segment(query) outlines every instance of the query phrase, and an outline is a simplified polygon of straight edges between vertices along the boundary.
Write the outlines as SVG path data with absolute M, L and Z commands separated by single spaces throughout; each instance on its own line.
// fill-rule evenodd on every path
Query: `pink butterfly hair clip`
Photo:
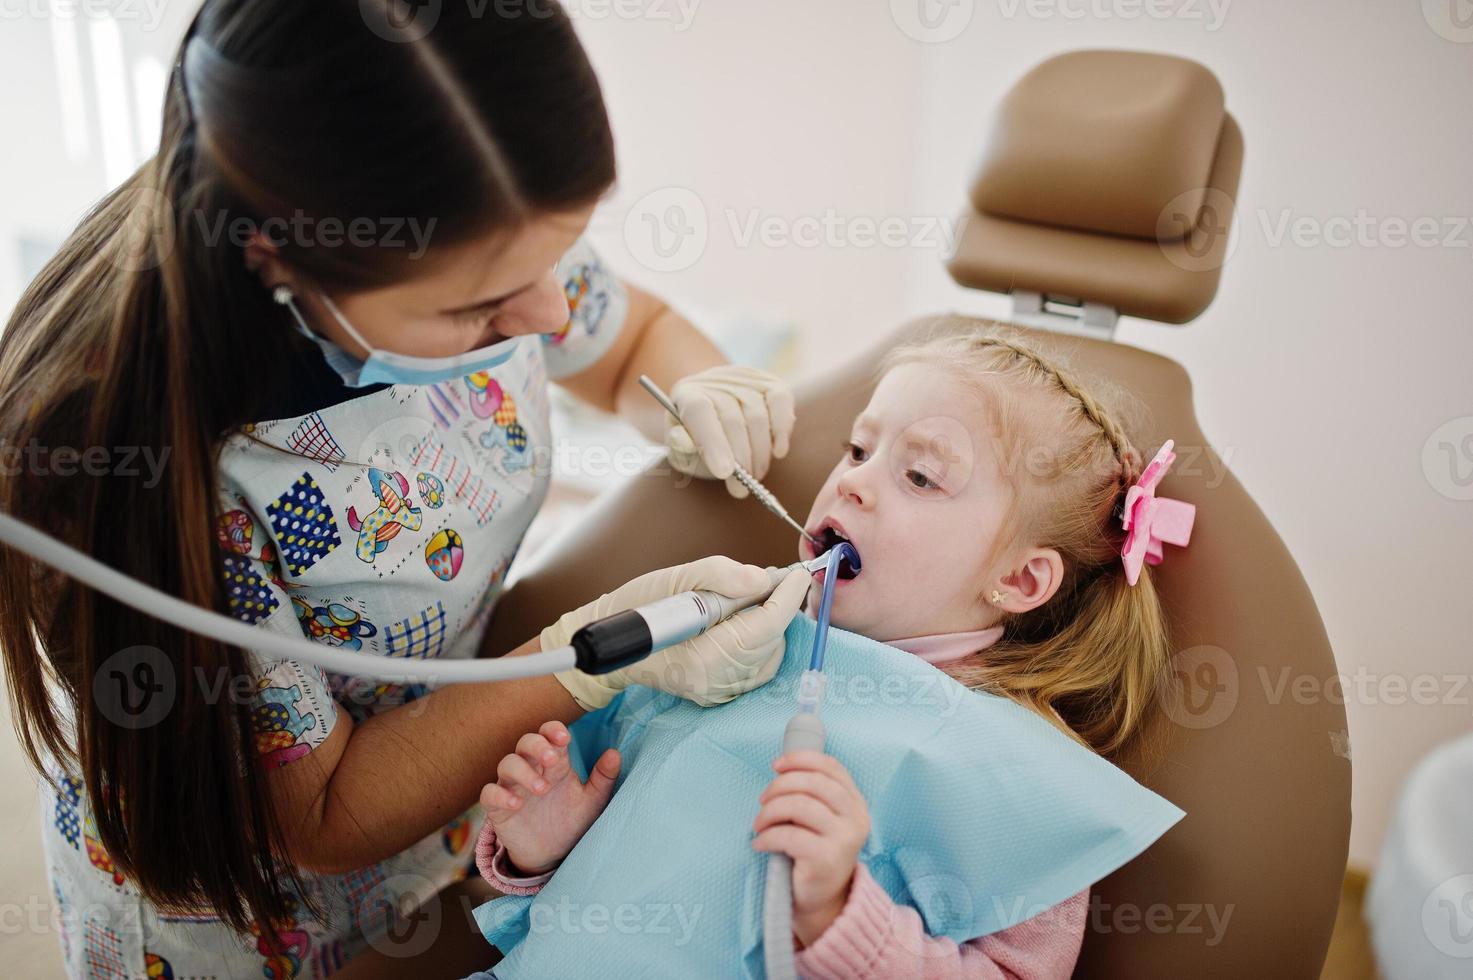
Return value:
M 1127 492 L 1123 508 L 1122 525 L 1127 535 L 1121 554 L 1128 583 L 1133 586 L 1138 582 L 1143 562 L 1158 566 L 1163 561 L 1163 542 L 1184 548 L 1188 543 L 1195 518 L 1195 505 L 1178 500 L 1155 496 L 1156 488 L 1175 459 L 1174 440 L 1167 440 Z

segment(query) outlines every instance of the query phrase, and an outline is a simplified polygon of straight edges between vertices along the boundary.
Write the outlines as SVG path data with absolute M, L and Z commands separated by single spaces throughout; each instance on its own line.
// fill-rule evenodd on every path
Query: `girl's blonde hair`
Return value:
M 994 439 L 1003 473 L 1014 494 L 992 561 L 1021 545 L 1055 548 L 1064 562 L 1063 582 L 1054 597 L 1031 611 L 1003 618 L 1003 639 L 983 653 L 949 665 L 948 672 L 964 684 L 1008 697 L 1053 720 L 1062 719 L 1070 735 L 1102 755 L 1114 756 L 1143 733 L 1169 659 L 1166 620 L 1148 567 L 1133 588 L 1128 584 L 1120 557 L 1125 536 L 1120 517 L 1126 492 L 1142 472 L 1142 456 L 1113 414 L 1060 364 L 1002 329 L 957 317 L 941 317 L 929 324 L 934 338 L 892 350 L 882 368 L 917 362 L 943 366 L 980 389 L 993 416 Z

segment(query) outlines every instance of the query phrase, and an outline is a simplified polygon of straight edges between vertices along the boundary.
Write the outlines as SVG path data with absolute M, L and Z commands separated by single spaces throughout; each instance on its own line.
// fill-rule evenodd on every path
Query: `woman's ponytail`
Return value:
M 614 181 L 613 142 L 597 79 L 562 9 L 476 11 L 447 4 L 432 35 L 410 39 L 377 35 L 353 0 L 207 0 L 184 42 L 168 86 L 157 155 L 94 208 L 23 294 L 0 341 L 0 508 L 122 572 L 199 606 L 227 612 L 216 533 L 218 447 L 230 433 L 302 397 L 294 365 L 319 354 L 290 326 L 246 261 L 245 244 L 278 221 L 294 230 L 270 241 L 282 262 L 326 291 L 346 292 L 401 283 L 421 274 L 403 229 L 433 229 L 435 251 L 497 238 L 527 220 L 591 205 Z M 214 915 L 242 932 L 270 936 L 273 923 L 299 916 L 302 901 L 277 825 L 246 702 L 232 693 L 255 674 L 245 652 L 175 629 L 0 547 L 0 644 L 19 743 L 47 779 L 81 779 L 102 849 L 129 887 L 160 908 Z M 119 707 L 114 681 L 142 656 L 166 701 L 161 717 L 143 725 Z M 366 244 L 295 233 L 299 216 L 305 223 L 373 219 L 383 232 Z

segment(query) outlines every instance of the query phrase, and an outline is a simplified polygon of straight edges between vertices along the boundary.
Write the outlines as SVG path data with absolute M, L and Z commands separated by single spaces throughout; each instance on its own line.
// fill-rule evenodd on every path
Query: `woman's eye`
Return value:
M 451 317 L 455 324 L 460 326 L 489 325 L 490 321 L 497 311 L 492 309 L 471 310 L 455 314 Z
M 928 489 L 937 488 L 940 486 L 924 474 L 917 470 L 911 469 L 906 472 L 906 478 L 914 486 L 919 489 Z
M 868 457 L 867 452 L 859 445 L 853 442 L 845 442 L 842 445 L 850 462 L 857 463 L 863 463 Z

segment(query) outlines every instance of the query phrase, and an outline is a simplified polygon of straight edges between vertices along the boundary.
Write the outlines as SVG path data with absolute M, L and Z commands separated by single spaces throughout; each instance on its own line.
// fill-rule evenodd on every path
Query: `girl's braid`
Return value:
M 1075 399 L 1089 419 L 1101 432 L 1120 464 L 1120 487 L 1122 498 L 1117 507 L 1123 502 L 1123 492 L 1139 477 L 1142 459 L 1120 426 L 1087 391 L 1081 388 L 1072 377 L 1057 364 L 1026 346 L 1003 336 L 992 335 L 976 339 L 977 346 L 996 346 L 1008 350 L 1015 356 L 1029 362 L 1054 381 L 1058 388 Z

